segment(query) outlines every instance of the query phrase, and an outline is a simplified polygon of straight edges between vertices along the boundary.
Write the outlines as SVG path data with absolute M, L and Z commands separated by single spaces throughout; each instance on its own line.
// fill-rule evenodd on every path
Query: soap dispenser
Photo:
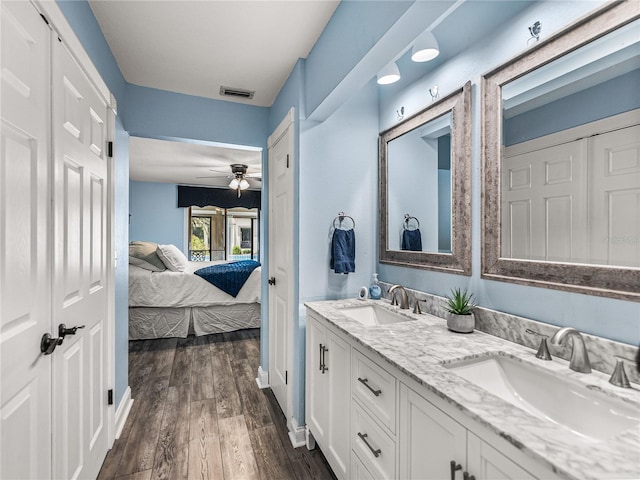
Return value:
M 370 287 L 369 288 L 369 297 L 374 300 L 378 300 L 381 298 L 382 290 L 379 284 L 378 279 L 378 274 L 374 273 L 372 277 L 373 277 L 372 283 Z

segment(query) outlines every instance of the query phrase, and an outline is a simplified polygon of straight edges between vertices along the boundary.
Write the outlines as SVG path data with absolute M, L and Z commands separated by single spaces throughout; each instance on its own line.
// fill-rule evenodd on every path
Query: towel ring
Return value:
M 408 215 L 410 214 L 405 214 L 404 219 L 404 224 L 403 226 L 405 230 L 416 230 L 420 228 L 420 224 L 418 219 L 415 217 Z M 408 223 L 412 220 L 414 220 L 416 224 L 415 228 L 411 229 L 409 229 L 410 224 Z
M 333 223 L 333 225 L 334 229 L 338 229 L 342 227 L 342 223 L 345 219 L 346 218 L 350 219 L 352 223 L 352 229 L 355 229 L 355 221 L 351 216 L 347 215 L 343 212 L 339 212 L 338 216 L 334 218 Z M 338 221 L 338 223 L 336 226 L 336 221 Z M 347 227 L 343 229 L 347 230 Z

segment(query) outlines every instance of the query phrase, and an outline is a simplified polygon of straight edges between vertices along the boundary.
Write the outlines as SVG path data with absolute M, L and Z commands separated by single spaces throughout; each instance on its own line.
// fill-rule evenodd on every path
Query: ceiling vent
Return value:
M 220 86 L 220 95 L 224 96 L 228 96 L 247 99 L 252 99 L 255 93 L 255 91 L 246 90 L 232 87 Z

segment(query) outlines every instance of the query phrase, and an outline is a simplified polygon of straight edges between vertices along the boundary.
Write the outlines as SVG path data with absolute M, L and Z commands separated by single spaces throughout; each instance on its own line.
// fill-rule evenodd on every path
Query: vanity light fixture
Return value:
M 412 49 L 411 60 L 415 62 L 425 62 L 435 59 L 439 54 L 439 46 L 433 34 L 429 31 L 426 31 L 418 37 L 415 42 Z
M 394 61 L 392 61 L 381 70 L 379 72 L 377 75 L 377 83 L 381 85 L 386 85 L 391 84 L 396 82 L 401 79 L 400 73 L 398 67 Z

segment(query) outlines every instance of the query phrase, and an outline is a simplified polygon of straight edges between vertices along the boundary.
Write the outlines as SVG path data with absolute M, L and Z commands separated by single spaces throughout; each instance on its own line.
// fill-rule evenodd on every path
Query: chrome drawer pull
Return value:
M 380 389 L 376 390 L 373 389 L 368 383 L 368 379 L 366 378 L 363 379 L 363 378 L 358 377 L 358 381 L 360 382 L 372 392 L 376 397 L 380 395 L 382 393 Z
M 370 450 L 372 453 L 376 458 L 380 456 L 381 452 L 381 450 L 379 449 L 375 449 L 370 445 L 366 439 L 368 436 L 368 434 L 361 434 L 359 431 L 357 434 Z

